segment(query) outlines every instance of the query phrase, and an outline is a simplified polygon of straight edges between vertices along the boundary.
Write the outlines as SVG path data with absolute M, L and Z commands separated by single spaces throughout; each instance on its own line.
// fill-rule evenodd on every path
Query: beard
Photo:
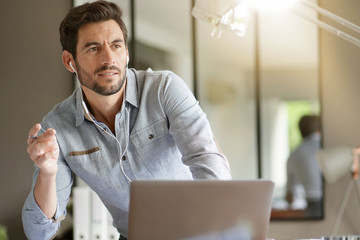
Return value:
M 125 68 L 123 72 L 117 67 L 112 65 L 110 66 L 104 66 L 96 70 L 95 69 L 94 75 L 99 72 L 107 70 L 114 70 L 118 71 L 119 75 L 119 80 L 114 84 L 110 86 L 102 86 L 93 78 L 91 74 L 87 72 L 79 65 L 77 61 L 75 61 L 75 63 L 78 75 L 78 78 L 81 84 L 82 85 L 88 88 L 101 95 L 105 96 L 109 96 L 114 94 L 120 91 L 124 84 L 126 79 L 126 75 L 125 73 L 122 77 L 121 73 L 126 72 Z M 109 82 L 113 81 L 113 79 L 107 79 L 104 81 Z

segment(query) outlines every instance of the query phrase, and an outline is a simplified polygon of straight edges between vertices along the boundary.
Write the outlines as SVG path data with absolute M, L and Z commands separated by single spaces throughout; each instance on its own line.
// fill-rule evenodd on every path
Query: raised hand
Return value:
M 59 149 L 58 144 L 56 138 L 56 131 L 50 128 L 46 130 L 46 132 L 39 136 L 38 135 L 41 128 L 41 124 L 36 124 L 29 130 L 29 137 L 27 141 L 28 145 L 27 150 L 31 158 L 39 169 L 41 174 L 45 176 L 50 177 L 56 176 L 57 171 L 58 167 L 57 165 L 57 161 L 59 154 Z

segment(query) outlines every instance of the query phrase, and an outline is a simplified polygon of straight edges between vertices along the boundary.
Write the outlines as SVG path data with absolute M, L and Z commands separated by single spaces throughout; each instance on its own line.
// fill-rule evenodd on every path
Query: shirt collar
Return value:
M 139 101 L 138 88 L 136 78 L 136 76 L 134 72 L 134 69 L 127 69 L 127 81 L 126 92 L 125 101 L 138 108 L 139 106 Z

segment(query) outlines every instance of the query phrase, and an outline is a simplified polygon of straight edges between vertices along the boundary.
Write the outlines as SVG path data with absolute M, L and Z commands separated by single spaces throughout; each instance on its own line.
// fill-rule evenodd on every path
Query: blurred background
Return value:
M 360 121 L 360 112 L 357 107 L 360 100 L 358 93 L 360 88 L 358 60 L 360 56 L 359 48 L 325 31 L 287 11 L 277 11 L 260 10 L 250 15 L 246 36 L 240 37 L 230 32 L 223 31 L 220 38 L 210 36 L 214 26 L 192 17 L 190 12 L 195 2 L 190 0 L 117 0 L 124 11 L 124 19 L 129 31 L 130 66 L 139 69 L 150 67 L 154 70 L 169 69 L 180 75 L 193 91 L 207 115 L 221 148 L 229 159 L 234 179 L 249 179 L 266 178 L 277 182 L 273 200 L 284 198 L 286 179 L 286 163 L 288 155 L 301 141 L 297 126 L 297 122 L 303 114 L 313 113 L 321 116 L 322 144 L 325 149 L 340 145 L 358 146 L 360 130 L 357 125 Z M 21 221 L 21 208 L 30 189 L 33 170 L 32 162 L 26 152 L 27 131 L 59 102 L 69 96 L 75 87 L 72 76 L 62 65 L 58 30 L 60 22 L 71 7 L 81 1 L 64 0 L 60 1 L 33 0 L 29 1 L 2 1 L 0 58 L 0 112 L 1 116 L 0 173 L 1 196 L 0 201 L 0 224 L 7 227 L 10 239 L 25 239 Z M 316 238 L 330 234 L 349 176 L 345 174 L 339 181 L 330 184 L 324 183 L 324 217 L 315 219 L 309 218 L 303 219 L 283 218 L 271 221 L 269 232 L 270 238 Z M 318 0 L 319 6 L 360 25 L 360 3 L 355 0 Z M 360 230 L 355 217 L 360 215 L 360 207 L 354 194 L 350 197 L 338 234 L 359 234 Z M 298 10 L 316 18 L 316 13 L 303 9 Z

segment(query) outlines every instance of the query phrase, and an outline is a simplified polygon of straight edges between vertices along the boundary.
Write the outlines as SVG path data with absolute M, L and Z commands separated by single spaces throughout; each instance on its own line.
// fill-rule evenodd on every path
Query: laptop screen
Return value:
M 151 181 L 135 181 L 131 182 L 130 199 L 129 228 L 129 239 L 135 240 L 142 239 L 164 239 L 168 240 L 173 239 L 187 239 L 191 240 L 208 239 L 266 239 L 269 223 L 271 208 L 271 202 L 274 185 L 271 181 L 260 180 L 246 181 L 227 181 L 211 180 L 189 181 Z

